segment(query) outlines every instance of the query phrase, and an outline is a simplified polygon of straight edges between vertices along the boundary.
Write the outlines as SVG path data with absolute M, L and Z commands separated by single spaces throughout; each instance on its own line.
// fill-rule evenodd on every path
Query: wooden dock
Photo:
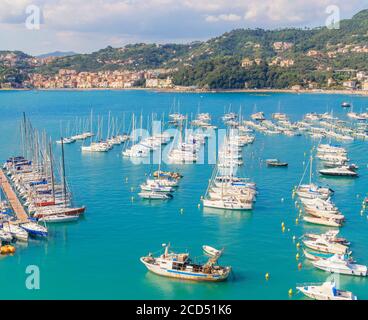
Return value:
M 28 216 L 24 208 L 8 180 L 3 171 L 4 170 L 0 170 L 0 184 L 2 189 L 18 220 L 18 222 L 24 222 L 28 221 Z

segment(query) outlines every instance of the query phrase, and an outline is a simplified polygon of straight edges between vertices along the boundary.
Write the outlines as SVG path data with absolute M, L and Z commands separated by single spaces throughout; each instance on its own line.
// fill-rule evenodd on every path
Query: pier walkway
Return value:
M 0 184 L 2 189 L 18 220 L 18 222 L 24 222 L 28 221 L 28 216 L 24 208 L 13 189 L 4 173 L 0 168 Z

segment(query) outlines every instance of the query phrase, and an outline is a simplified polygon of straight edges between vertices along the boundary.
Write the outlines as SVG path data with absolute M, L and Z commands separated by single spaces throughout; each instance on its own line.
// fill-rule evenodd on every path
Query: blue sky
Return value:
M 33 54 L 37 54 L 59 50 L 64 51 L 91 52 L 107 46 L 120 47 L 128 43 L 141 42 L 177 42 L 181 43 L 196 40 L 205 40 L 236 28 L 270 28 L 315 26 L 324 25 L 329 15 L 326 10 L 331 5 L 336 6 L 339 10 L 341 18 L 349 18 L 359 11 L 368 7 L 368 0 L 215 0 L 0 0 L 0 49 L 20 50 Z M 28 15 L 26 10 L 31 4 L 40 9 L 41 17 L 40 30 L 31 30 L 26 28 L 25 22 Z

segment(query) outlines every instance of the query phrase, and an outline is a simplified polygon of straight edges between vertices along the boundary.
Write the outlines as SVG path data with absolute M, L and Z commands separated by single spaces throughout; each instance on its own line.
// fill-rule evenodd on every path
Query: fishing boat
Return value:
M 319 300 L 357 300 L 357 297 L 351 292 L 337 289 L 335 282 L 326 282 L 322 284 L 306 284 L 297 287 L 298 292 L 299 291 L 308 297 L 312 299 Z
M 284 162 L 279 161 L 281 160 L 275 159 L 270 159 L 266 160 L 266 162 L 269 167 L 287 167 L 288 165 L 288 163 Z
M 137 194 L 143 199 L 156 200 L 168 200 L 173 198 L 173 195 L 169 193 L 157 192 L 149 191 L 145 191 L 147 192 L 141 192 Z
M 217 265 L 217 261 L 220 256 L 213 256 L 205 264 L 199 264 L 192 262 L 188 253 L 179 253 L 169 252 L 170 244 L 164 245 L 165 249 L 164 253 L 158 257 L 154 257 L 151 253 L 147 256 L 141 257 L 140 260 L 146 267 L 150 271 L 158 275 L 186 280 L 216 282 L 226 280 L 231 272 L 231 267 L 225 267 Z
M 222 250 L 218 250 L 212 247 L 207 245 L 203 245 L 202 248 L 205 253 L 212 256 L 217 256 L 222 254 L 223 250 L 222 248 Z
M 29 233 L 29 235 L 36 236 L 47 237 L 48 233 L 48 232 L 47 228 L 38 224 L 34 222 L 29 222 L 25 223 L 19 224 L 21 225 L 19 226 Z
M 367 276 L 367 266 L 363 265 L 359 265 L 350 261 L 349 259 L 341 255 L 336 254 L 330 258 L 326 259 L 320 259 L 311 263 L 317 268 L 331 273 L 335 273 L 348 275 L 359 276 Z
M 73 215 L 60 214 L 56 215 L 51 215 L 45 216 L 41 218 L 38 220 L 39 222 L 50 223 L 60 223 L 73 222 L 78 220 L 79 218 L 79 216 L 77 215 Z

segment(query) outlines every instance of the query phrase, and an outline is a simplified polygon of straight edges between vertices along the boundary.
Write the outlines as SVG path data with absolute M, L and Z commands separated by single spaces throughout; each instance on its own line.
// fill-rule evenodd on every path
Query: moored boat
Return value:
M 211 257 L 205 264 L 199 264 L 192 262 L 188 253 L 179 253 L 169 252 L 170 245 L 165 245 L 165 250 L 163 254 L 158 257 L 154 257 L 150 254 L 139 259 L 146 267 L 150 271 L 158 275 L 186 280 L 216 282 L 226 280 L 230 274 L 231 270 L 231 267 L 224 267 L 216 265 L 219 256 Z
M 207 245 L 203 245 L 202 248 L 205 253 L 209 255 L 214 256 L 221 255 L 223 251 L 223 249 L 221 250 L 219 250 Z
M 46 223 L 60 223 L 73 222 L 78 220 L 80 216 L 76 215 L 72 215 L 60 214 L 56 214 L 58 215 L 53 215 L 45 216 L 39 219 L 38 221 Z
M 331 273 L 335 273 L 348 275 L 359 276 L 363 276 L 363 277 L 367 276 L 367 266 L 363 265 L 359 265 L 350 261 L 347 257 L 340 255 L 336 254 L 328 259 L 320 259 L 311 263 L 317 268 Z
M 280 160 L 276 159 L 270 159 L 266 160 L 266 162 L 269 167 L 287 167 L 288 165 L 288 163 L 286 162 L 281 162 Z
M 169 193 L 160 192 L 148 191 L 144 191 L 137 194 L 143 199 L 156 200 L 168 200 L 173 198 L 173 195 Z
M 299 291 L 308 297 L 312 299 L 319 300 L 357 300 L 357 297 L 351 292 L 337 289 L 335 282 L 326 282 L 322 284 L 306 284 L 297 287 L 298 292 Z
M 32 222 L 29 222 L 25 223 L 19 224 L 21 225 L 19 226 L 29 233 L 29 235 L 45 237 L 47 237 L 48 233 L 48 232 L 47 228 L 36 223 Z

